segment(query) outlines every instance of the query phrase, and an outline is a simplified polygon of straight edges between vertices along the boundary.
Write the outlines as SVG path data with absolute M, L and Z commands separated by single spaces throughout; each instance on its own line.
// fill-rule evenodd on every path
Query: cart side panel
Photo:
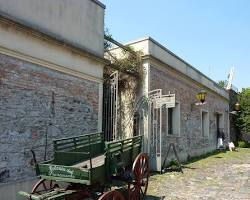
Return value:
M 119 140 L 114 142 L 106 142 L 105 147 L 106 145 L 106 153 L 107 151 L 106 160 L 106 169 L 108 174 L 112 174 L 113 175 L 117 174 L 120 168 L 124 168 L 131 167 L 136 156 L 141 152 L 142 140 L 142 136 L 137 136 L 135 137 L 123 140 Z
M 100 149 L 91 149 L 94 151 L 99 151 L 103 152 L 104 148 L 104 146 L 103 133 L 92 133 L 94 134 L 89 134 L 72 137 L 59 139 L 53 141 L 54 145 L 54 150 L 57 151 L 73 151 L 76 149 L 82 148 L 83 149 L 88 150 L 89 145 L 92 146 L 93 146 L 97 143 L 103 144 L 101 146 L 100 144 Z
M 142 136 L 137 136 L 139 137 L 135 137 L 133 141 L 133 145 L 132 156 L 132 163 L 133 163 L 136 157 L 141 153 L 142 145 Z
M 79 183 L 89 185 L 96 183 L 99 183 L 104 184 L 106 179 L 105 174 L 105 166 L 104 164 L 94 168 L 85 170 L 77 168 L 67 166 L 48 164 L 38 164 L 39 174 L 41 177 L 50 180 L 62 181 L 64 182 Z
M 63 165 L 71 165 L 72 163 L 76 163 L 80 161 L 89 159 L 90 157 L 94 157 L 96 156 L 104 153 L 104 147 L 103 134 L 101 133 L 93 133 L 95 134 L 82 135 L 82 136 L 66 138 L 61 139 L 57 140 L 54 141 L 54 147 L 55 151 L 54 156 L 54 164 Z
M 89 180 L 89 171 L 85 170 L 87 171 L 80 170 L 80 169 L 67 166 L 60 165 L 46 164 L 38 164 L 37 168 L 38 168 L 39 173 L 38 175 L 50 177 L 54 180 L 56 178 L 54 177 L 64 178 L 67 183 L 67 179 L 75 179 L 76 181 L 79 180 Z M 52 178 L 53 176 L 54 178 Z

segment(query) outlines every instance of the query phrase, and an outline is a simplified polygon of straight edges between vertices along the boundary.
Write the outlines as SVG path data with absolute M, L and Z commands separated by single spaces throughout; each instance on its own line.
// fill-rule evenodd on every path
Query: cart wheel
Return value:
M 103 194 L 98 200 L 125 200 L 125 199 L 121 193 L 115 190 L 111 191 L 110 191 Z
M 146 153 L 140 153 L 136 158 L 133 164 L 132 173 L 133 178 L 134 176 L 134 180 L 128 186 L 128 188 L 129 200 L 143 200 L 145 199 L 148 185 L 149 173 L 149 159 Z
M 34 194 L 38 194 L 40 195 L 45 193 L 51 191 L 56 188 L 59 188 L 59 186 L 55 181 L 43 179 L 40 179 L 34 186 L 32 189 L 31 193 Z

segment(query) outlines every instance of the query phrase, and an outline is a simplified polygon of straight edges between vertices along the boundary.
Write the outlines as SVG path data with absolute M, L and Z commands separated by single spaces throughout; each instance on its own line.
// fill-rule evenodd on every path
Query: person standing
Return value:
M 217 141 L 218 139 L 217 144 L 217 149 L 220 149 L 224 147 L 223 142 L 225 138 L 224 132 L 222 128 L 222 130 L 218 129 L 217 132 Z

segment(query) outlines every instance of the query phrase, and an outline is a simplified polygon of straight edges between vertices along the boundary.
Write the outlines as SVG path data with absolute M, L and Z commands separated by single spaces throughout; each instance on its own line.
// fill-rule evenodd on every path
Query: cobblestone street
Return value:
M 239 149 L 239 152 L 230 152 L 214 154 L 206 158 L 184 165 L 184 174 L 177 172 L 169 172 L 162 175 L 159 174 L 151 175 L 149 183 L 148 200 L 154 199 L 175 200 L 194 200 L 198 199 L 211 200 L 250 200 L 250 149 Z

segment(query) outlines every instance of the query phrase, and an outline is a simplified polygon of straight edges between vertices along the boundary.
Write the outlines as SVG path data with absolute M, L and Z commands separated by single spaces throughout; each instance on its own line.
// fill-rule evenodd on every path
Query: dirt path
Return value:
M 250 149 L 239 149 L 239 152 L 232 152 L 220 153 L 192 163 L 185 165 L 184 174 L 176 172 L 166 173 L 162 175 L 159 174 L 150 176 L 149 188 L 148 190 L 149 200 L 153 199 L 176 200 L 194 200 L 198 199 L 211 200 L 250 200 Z

